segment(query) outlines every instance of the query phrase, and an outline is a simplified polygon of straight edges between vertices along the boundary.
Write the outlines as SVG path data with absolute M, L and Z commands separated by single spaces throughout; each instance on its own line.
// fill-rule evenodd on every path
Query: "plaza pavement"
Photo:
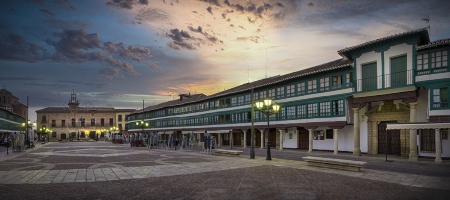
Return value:
M 112 144 L 108 142 L 58 142 L 38 145 L 24 152 L 11 152 L 6 156 L 6 148 L 0 147 L 0 199 L 206 199 L 450 199 L 450 164 L 447 160 L 440 164 L 436 164 L 430 159 L 421 159 L 414 163 L 400 157 L 388 157 L 391 162 L 385 162 L 385 157 L 364 155 L 358 158 L 346 152 L 335 156 L 330 152 L 314 152 L 308 155 L 305 151 L 293 150 L 272 150 L 272 161 L 265 161 L 266 149 L 256 149 L 256 159 L 249 159 L 249 149 L 235 148 L 245 151 L 241 157 L 227 157 L 201 153 L 194 151 L 180 151 L 162 149 L 132 148 L 127 144 Z M 307 166 L 300 158 L 305 155 L 367 161 L 367 166 L 360 172 L 353 172 Z

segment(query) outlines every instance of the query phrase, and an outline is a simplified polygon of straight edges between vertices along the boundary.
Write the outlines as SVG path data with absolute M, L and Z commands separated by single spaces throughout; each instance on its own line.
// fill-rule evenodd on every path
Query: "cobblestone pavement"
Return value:
M 450 165 L 446 163 L 438 165 L 429 161 L 407 162 L 397 157 L 393 163 L 385 163 L 393 166 L 385 169 L 370 166 L 380 166 L 383 161 L 380 157 L 357 157 L 353 160 L 368 160 L 368 167 L 359 172 L 310 167 L 300 160 L 302 152 L 272 150 L 273 161 L 265 161 L 264 150 L 257 150 L 257 159 L 249 159 L 246 154 L 239 157 L 225 157 L 191 151 L 186 152 L 162 149 L 130 148 L 128 144 L 116 145 L 105 142 L 71 142 L 69 143 L 50 143 L 30 149 L 25 152 L 14 152 L 7 155 L 0 151 L 0 199 L 140 199 L 342 199 L 447 199 L 450 195 L 450 176 L 446 175 Z M 329 152 L 322 153 L 316 152 L 314 156 L 329 156 Z M 411 168 L 420 168 L 419 173 L 409 173 Z M 342 154 L 340 158 L 354 158 Z M 397 172 L 404 168 L 408 173 Z M 424 173 L 428 169 L 434 173 Z M 438 171 L 445 175 L 439 177 Z M 248 149 L 244 149 L 244 153 L 248 153 Z

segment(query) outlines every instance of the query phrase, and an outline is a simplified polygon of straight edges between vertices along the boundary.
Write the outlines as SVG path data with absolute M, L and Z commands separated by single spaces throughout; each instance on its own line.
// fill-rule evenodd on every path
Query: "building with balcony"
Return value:
M 67 107 L 49 107 L 42 109 L 36 111 L 37 115 L 37 129 L 40 137 L 44 136 L 51 141 L 66 140 L 79 140 L 102 138 L 106 135 L 111 134 L 113 127 L 118 130 L 114 132 L 119 134 L 119 126 L 124 123 L 120 116 L 124 116 L 136 110 L 134 109 L 117 109 L 110 107 L 80 107 L 75 93 L 73 91 Z
M 0 92 L 0 139 L 3 139 L 9 133 L 20 132 L 24 132 L 25 128 L 24 124 L 26 121 L 27 107 L 18 101 L 20 100 L 16 97 L 9 91 L 5 89 L 1 89 Z
M 9 91 L 3 88 L 3 89 L 0 90 L 0 108 L 7 110 L 20 116 L 24 118 L 26 118 L 27 114 L 27 106 L 26 106 L 18 101 L 20 100 Z
M 281 106 L 281 110 L 278 114 L 270 116 L 271 129 L 267 131 L 267 117 L 255 108 L 253 116 L 256 133 L 255 142 L 257 147 L 264 148 L 267 133 L 271 146 L 280 149 L 286 148 L 333 151 L 336 155 L 339 151 L 353 152 L 354 156 L 362 153 L 373 154 L 388 154 L 408 157 L 412 160 L 416 160 L 418 156 L 436 157 L 436 163 L 443 157 L 450 158 L 450 140 L 448 140 L 448 130 L 450 126 L 449 90 L 450 84 L 450 68 L 448 61 L 450 46 L 450 39 L 430 42 L 427 29 L 420 29 L 385 37 L 338 51 L 340 59 L 288 74 L 267 78 L 238 86 L 209 96 L 201 94 L 180 94 L 180 99 L 163 103 L 138 110 L 127 116 L 127 130 L 131 132 L 152 132 L 161 134 L 165 137 L 193 133 L 201 135 L 207 133 L 215 135 L 217 145 L 227 145 L 231 143 L 245 147 L 250 145 L 250 136 L 252 113 L 252 102 L 262 99 L 270 98 Z

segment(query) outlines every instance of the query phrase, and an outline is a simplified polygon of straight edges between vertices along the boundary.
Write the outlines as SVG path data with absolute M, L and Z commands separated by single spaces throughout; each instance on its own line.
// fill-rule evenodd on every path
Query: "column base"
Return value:
M 307 153 L 312 153 L 312 151 L 308 151 Z
M 412 161 L 418 161 L 418 156 L 419 155 L 410 153 L 409 156 L 409 160 Z
M 354 149 L 353 154 L 355 156 L 361 156 L 361 150 L 359 149 Z
M 334 153 L 332 154 L 337 155 L 338 153 L 338 151 L 334 151 Z
M 441 158 L 436 158 L 435 161 L 435 163 L 442 163 L 443 162 Z

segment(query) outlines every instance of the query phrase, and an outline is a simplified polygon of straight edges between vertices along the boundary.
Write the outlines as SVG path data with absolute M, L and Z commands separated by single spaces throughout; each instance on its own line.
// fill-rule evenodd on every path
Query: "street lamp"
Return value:
M 51 130 L 45 127 L 41 128 L 40 127 L 40 131 L 43 137 L 45 138 L 44 135 L 44 134 L 48 134 L 52 131 Z M 44 140 L 43 142 L 45 143 L 45 139 Z
M 276 102 L 272 104 L 272 100 L 269 98 L 262 100 L 255 103 L 256 106 L 260 111 L 261 112 L 265 114 L 267 118 L 267 133 L 266 137 L 267 143 L 267 155 L 266 160 L 271 160 L 270 144 L 269 137 L 270 128 L 269 123 L 269 119 L 270 115 L 274 114 L 279 112 L 280 108 L 280 107 Z
M 140 133 L 144 134 L 144 127 L 148 127 L 149 125 L 149 123 L 148 122 L 144 122 L 142 119 L 141 121 L 137 121 L 136 124 L 137 126 L 141 126 L 142 130 L 142 132 Z M 133 142 L 135 139 L 136 138 L 133 138 Z M 130 145 L 133 146 L 133 145 L 134 144 Z
M 29 131 L 30 124 L 30 120 L 27 121 L 23 123 L 22 122 L 22 127 L 26 128 L 25 129 L 26 138 L 25 138 L 29 145 L 28 149 L 29 148 L 31 148 L 31 143 Z

